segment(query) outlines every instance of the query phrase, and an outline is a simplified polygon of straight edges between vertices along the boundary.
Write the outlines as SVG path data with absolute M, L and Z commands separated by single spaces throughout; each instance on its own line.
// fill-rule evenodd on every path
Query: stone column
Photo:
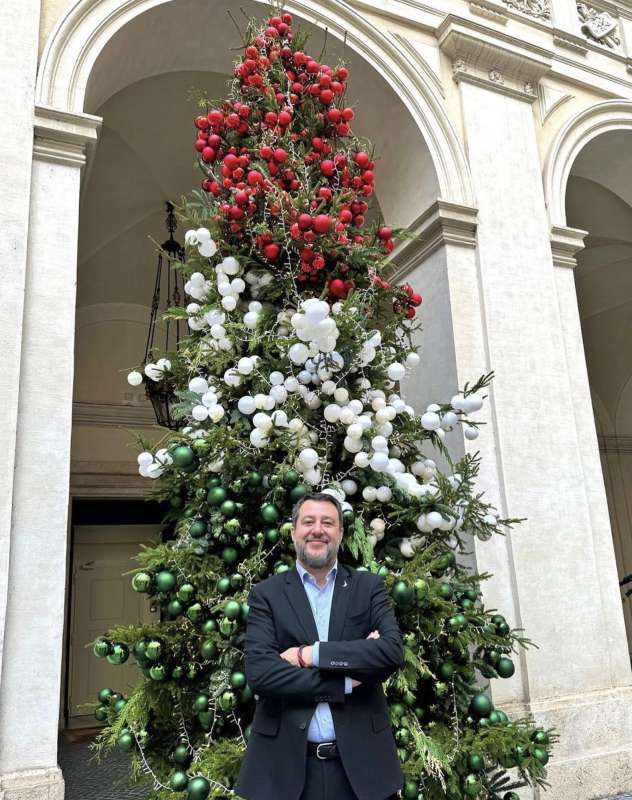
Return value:
M 58 716 L 66 576 L 66 547 L 72 406 L 77 241 L 81 169 L 86 159 L 86 143 L 95 142 L 99 119 L 40 108 L 36 109 L 27 251 L 23 334 L 20 375 L 9 572 L 9 587 L 4 638 L 5 655 L 0 686 L 0 795 L 6 800 L 63 800 L 64 784 L 57 762 Z
M 33 136 L 33 110 L 37 59 L 40 0 L 5 0 L 0 6 L 0 29 L 11 32 L 11 46 L 0 49 L 0 72 L 2 76 L 3 112 L 0 116 L 0 174 L 3 178 L 2 205 L 2 234 L 0 238 L 0 262 L 3 266 L 3 297 L 0 306 L 0 351 L 3 356 L 3 372 L 0 384 L 0 430 L 3 436 L 0 451 L 0 594 L 0 677 L 2 669 L 3 642 L 8 583 L 13 475 L 17 418 L 24 291 Z
M 532 108 L 538 81 L 550 68 L 550 53 L 490 31 L 473 35 L 465 21 L 447 17 L 436 32 L 441 48 L 452 59 L 454 78 L 459 85 L 463 128 L 478 207 L 477 270 L 447 270 L 450 298 L 465 298 L 451 310 L 456 343 L 469 323 L 484 345 L 485 359 L 496 374 L 488 411 L 492 425 L 476 443 L 483 442 L 496 461 L 481 474 L 482 482 L 503 516 L 528 517 L 504 542 L 475 543 L 478 571 L 495 573 L 495 579 L 484 588 L 487 605 L 502 609 L 513 627 L 523 627 L 540 648 L 523 652 L 516 674 L 510 681 L 493 681 L 493 700 L 511 713 L 531 712 L 542 722 L 556 726 L 561 737 L 550 765 L 548 800 L 584 799 L 622 791 L 632 786 L 632 683 L 605 494 L 601 475 L 571 270 L 562 264 L 574 247 L 569 231 L 556 231 L 554 267 Z M 455 345 L 456 375 L 462 372 L 458 361 L 466 349 Z M 455 317 L 460 308 L 469 315 L 466 324 Z

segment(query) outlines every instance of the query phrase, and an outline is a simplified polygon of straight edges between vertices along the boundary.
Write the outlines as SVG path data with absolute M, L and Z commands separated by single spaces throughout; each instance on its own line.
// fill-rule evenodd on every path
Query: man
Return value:
M 245 649 L 245 666 L 248 683 L 258 698 L 248 745 L 235 790 L 247 800 L 387 800 L 402 787 L 403 780 L 381 683 L 403 664 L 402 638 L 381 577 L 341 565 L 336 559 L 343 535 L 342 510 L 336 498 L 324 493 L 306 495 L 294 507 L 292 539 L 297 553 L 296 569 L 266 579 L 252 588 Z

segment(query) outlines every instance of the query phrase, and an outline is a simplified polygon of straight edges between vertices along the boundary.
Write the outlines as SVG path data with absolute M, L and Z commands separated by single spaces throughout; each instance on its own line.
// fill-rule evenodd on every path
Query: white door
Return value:
M 76 526 L 74 530 L 74 545 L 72 575 L 72 609 L 71 616 L 69 713 L 71 726 L 96 724 L 93 713 L 82 704 L 96 705 L 98 691 L 105 686 L 125 694 L 141 675 L 131 658 L 124 665 L 114 666 L 105 659 L 96 658 L 88 644 L 114 626 L 143 622 L 148 623 L 157 617 L 157 611 L 151 612 L 147 595 L 135 593 L 131 586 L 131 575 L 123 575 L 138 566 L 133 557 L 138 553 L 141 543 L 149 543 L 158 533 L 159 527 L 155 525 L 107 526 Z

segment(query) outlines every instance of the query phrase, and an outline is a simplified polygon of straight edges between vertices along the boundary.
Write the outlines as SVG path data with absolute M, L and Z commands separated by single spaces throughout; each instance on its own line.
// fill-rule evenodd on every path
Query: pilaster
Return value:
M 23 321 L 11 527 L 11 546 L 8 570 L 11 589 L 7 603 L 4 642 L 5 656 L 0 687 L 0 783 L 6 800 L 62 800 L 63 782 L 57 764 L 57 733 L 66 570 L 66 545 L 72 412 L 76 268 L 80 180 L 88 146 L 95 143 L 100 120 L 89 115 L 60 113 L 52 109 L 37 108 L 35 115 Z

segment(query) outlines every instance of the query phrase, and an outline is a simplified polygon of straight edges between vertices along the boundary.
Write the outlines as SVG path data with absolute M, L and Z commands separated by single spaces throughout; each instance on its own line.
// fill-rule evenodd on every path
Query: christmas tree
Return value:
M 469 418 L 481 408 L 491 375 L 419 415 L 401 395 L 399 384 L 420 361 L 414 345 L 420 296 L 409 286 L 393 286 L 388 281 L 388 255 L 399 235 L 380 222 L 374 199 L 374 158 L 370 145 L 352 133 L 353 110 L 345 101 L 348 68 L 328 66 L 305 53 L 306 36 L 292 32 L 290 15 L 279 11 L 262 26 L 250 23 L 227 100 L 208 105 L 195 122 L 202 186 L 179 209 L 186 227 L 186 259 L 173 265 L 184 272 L 190 305 L 169 310 L 170 317 L 187 319 L 190 333 L 177 348 L 127 376 L 131 384 L 158 380 L 172 388 L 181 426 L 138 456 L 140 474 L 155 481 L 153 495 L 170 506 L 161 542 L 140 552 L 132 586 L 161 605 L 161 622 L 112 630 L 94 643 L 94 654 L 118 665 L 133 657 L 143 676 L 127 698 L 107 688 L 100 691 L 96 718 L 105 723 L 96 745 L 101 754 L 117 747 L 129 753 L 133 780 L 152 782 L 151 798 L 230 798 L 249 735 L 255 700 L 243 667 L 249 590 L 257 581 L 293 568 L 291 509 L 308 491 L 331 491 L 343 503 L 345 529 L 341 557 L 350 566 L 379 573 L 390 591 L 403 636 L 406 663 L 384 686 L 405 780 L 404 798 L 518 798 L 513 790 L 526 783 L 544 786 L 551 732 L 536 728 L 530 719 L 511 720 L 489 700 L 485 680 L 513 675 L 512 653 L 531 643 L 481 600 L 481 576 L 462 564 L 474 537 L 485 540 L 508 529 L 516 520 L 501 519 L 475 488 L 479 462 L 474 454 L 452 463 L 443 438 L 461 425 L 466 439 L 476 439 L 479 426 Z

